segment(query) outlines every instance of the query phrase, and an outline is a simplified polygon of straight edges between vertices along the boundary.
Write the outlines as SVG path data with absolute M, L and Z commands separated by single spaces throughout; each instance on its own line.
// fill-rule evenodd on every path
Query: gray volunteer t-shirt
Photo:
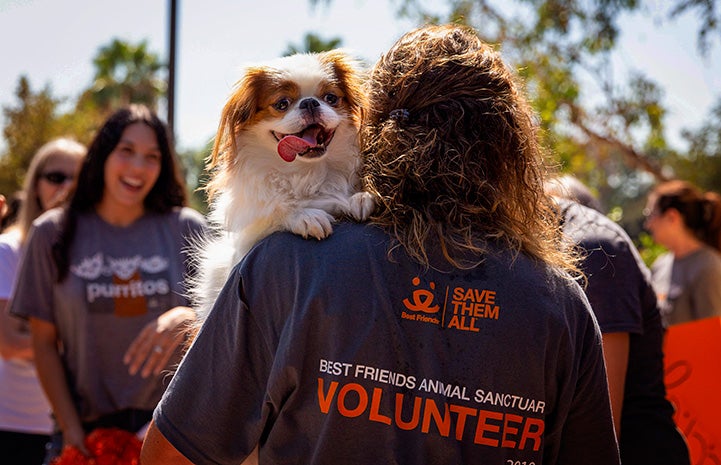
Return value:
M 94 212 L 80 215 L 69 258 L 70 268 L 66 279 L 60 283 L 56 282 L 57 270 L 50 251 L 58 236 L 62 210 L 52 210 L 37 219 L 28 239 L 26 254 L 21 263 L 11 311 L 18 316 L 33 317 L 53 323 L 57 328 L 62 347 L 62 359 L 69 376 L 70 389 L 83 422 L 91 421 L 102 415 L 128 408 L 152 410 L 162 394 L 169 378 L 130 376 L 122 358 L 130 344 L 146 324 L 174 306 L 188 305 L 182 283 L 189 268 L 185 249 L 191 236 L 200 233 L 205 223 L 203 217 L 193 210 L 184 208 L 165 214 L 148 213 L 129 226 L 120 228 L 107 223 Z M 169 363 L 176 364 L 181 360 L 179 351 Z
M 340 223 L 330 237 L 322 241 L 308 241 L 288 233 L 277 233 L 260 242 L 236 268 L 154 414 L 157 426 L 176 448 L 196 464 L 238 464 L 260 443 L 260 464 L 359 464 L 512 463 L 609 465 L 618 463 L 598 328 L 580 287 L 522 255 L 516 257 L 491 247 L 484 263 L 473 270 L 429 271 L 398 254 L 398 261 L 388 260 L 388 237 L 374 226 Z

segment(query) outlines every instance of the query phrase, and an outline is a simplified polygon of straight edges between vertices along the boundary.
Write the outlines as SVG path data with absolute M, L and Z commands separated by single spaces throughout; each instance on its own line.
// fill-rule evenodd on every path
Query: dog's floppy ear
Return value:
M 360 121 L 361 108 L 365 107 L 365 94 L 362 87 L 364 73 L 361 63 L 350 55 L 350 53 L 342 49 L 337 49 L 321 53 L 319 57 L 322 62 L 331 66 L 340 86 L 343 91 L 354 120 L 357 125 Z
M 267 71 L 262 67 L 247 67 L 243 76 L 235 85 L 235 90 L 223 109 L 209 165 L 211 169 L 221 165 L 230 164 L 237 151 L 236 140 L 238 135 L 258 111 L 259 99 L 263 87 L 263 83 L 267 81 Z

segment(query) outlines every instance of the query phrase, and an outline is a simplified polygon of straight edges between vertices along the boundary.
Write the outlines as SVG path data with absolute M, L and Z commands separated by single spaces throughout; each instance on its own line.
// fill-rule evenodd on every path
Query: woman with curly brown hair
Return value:
M 660 256 L 651 267 L 654 286 L 667 324 L 677 324 L 721 315 L 721 196 L 713 192 L 704 192 L 686 181 L 674 180 L 659 184 L 651 193 L 644 213 L 646 217 L 645 225 L 656 242 L 668 248 L 669 252 Z
M 370 225 L 342 223 L 328 239 L 313 243 L 287 233 L 274 234 L 257 245 L 234 272 L 156 410 L 143 448 L 142 463 L 238 463 L 250 456 L 262 463 L 426 464 L 451 463 L 617 464 L 619 460 L 613 429 L 599 331 L 582 290 L 568 272 L 576 272 L 573 257 L 562 251 L 557 219 L 543 188 L 545 170 L 532 113 L 501 58 L 471 30 L 452 26 L 430 26 L 407 33 L 378 61 L 368 81 L 370 101 L 361 140 L 365 155 L 367 188 L 379 198 L 379 208 Z

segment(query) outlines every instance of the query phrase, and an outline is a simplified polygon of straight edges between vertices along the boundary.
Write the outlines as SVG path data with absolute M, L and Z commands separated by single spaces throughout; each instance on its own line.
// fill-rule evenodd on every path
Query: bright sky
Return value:
M 239 68 L 243 63 L 273 58 L 283 53 L 289 44 L 301 46 L 305 33 L 312 32 L 326 39 L 341 37 L 344 46 L 372 63 L 404 32 L 413 26 L 410 22 L 397 20 L 390 0 L 332 0 L 327 7 L 322 0 L 314 10 L 308 0 L 179 0 L 179 29 L 177 59 L 175 123 L 179 149 L 200 148 L 214 136 L 221 109 L 239 75 Z M 14 94 L 20 75 L 26 73 L 35 92 L 49 83 L 54 96 L 72 100 L 91 83 L 93 71 L 91 62 L 99 47 L 117 38 L 135 43 L 147 38 L 150 49 L 166 59 L 168 31 L 168 1 L 158 0 L 0 0 L 0 107 L 16 106 Z M 666 103 L 671 109 L 669 124 L 674 138 L 685 127 L 697 127 L 721 93 L 721 45 L 716 41 L 716 48 L 708 61 L 703 62 L 696 52 L 693 16 L 685 19 L 681 25 L 654 28 L 651 20 L 663 17 L 660 13 L 624 20 L 623 46 L 614 60 L 622 66 L 648 70 L 666 89 Z

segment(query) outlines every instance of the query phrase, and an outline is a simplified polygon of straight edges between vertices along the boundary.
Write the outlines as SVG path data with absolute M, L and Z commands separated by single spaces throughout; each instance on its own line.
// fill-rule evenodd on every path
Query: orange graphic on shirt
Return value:
M 440 309 L 439 305 L 433 305 L 435 296 L 431 290 L 421 288 L 413 290 L 412 301 L 407 298 L 403 300 L 403 304 L 408 310 L 426 313 L 437 313 Z M 415 286 L 420 286 L 420 280 L 418 277 L 414 277 L 411 283 Z M 430 289 L 435 289 L 435 283 L 431 282 L 429 284 Z
M 346 418 L 357 419 L 358 423 L 363 422 L 379 423 L 398 430 L 408 431 L 447 438 L 454 438 L 465 443 L 528 452 L 537 452 L 542 450 L 545 428 L 545 419 L 508 412 L 499 412 L 467 405 L 457 402 L 440 402 L 436 399 L 410 391 L 396 392 L 378 387 L 369 388 L 357 383 L 332 380 L 326 385 L 327 380 L 318 377 L 317 398 L 320 412 L 325 415 L 339 415 Z
M 138 291 L 132 292 L 136 287 L 141 288 L 142 279 L 139 271 L 137 270 L 127 280 L 113 274 L 113 284 L 126 291 L 120 293 L 113 298 L 115 315 L 121 317 L 129 317 L 142 315 L 148 312 L 146 297 L 143 293 Z

